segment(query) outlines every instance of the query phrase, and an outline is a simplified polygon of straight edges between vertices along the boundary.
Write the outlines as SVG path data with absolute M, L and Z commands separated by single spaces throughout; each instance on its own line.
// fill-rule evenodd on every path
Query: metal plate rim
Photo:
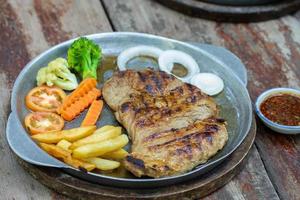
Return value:
M 179 44 L 185 46 L 201 53 L 207 56 L 214 58 L 214 60 L 218 62 L 219 65 L 227 67 L 226 65 L 215 56 L 199 48 L 187 43 L 167 38 L 159 36 L 156 36 L 142 33 L 122 32 L 116 33 L 102 33 L 85 36 L 91 39 L 102 37 L 109 37 L 113 35 L 121 37 L 128 36 L 135 36 L 151 38 L 160 39 Z M 164 182 L 178 179 L 191 176 L 192 175 L 203 168 L 200 167 L 193 170 L 184 174 L 156 179 L 139 179 L 119 178 L 98 174 L 89 174 L 96 177 L 103 179 L 108 179 L 112 181 L 131 183 L 144 183 L 146 182 L 151 183 Z M 77 39 L 77 38 L 63 42 L 53 47 L 42 53 L 27 64 L 21 72 L 15 82 L 13 89 L 11 102 L 12 112 L 16 114 L 17 110 L 16 107 L 14 107 L 16 99 L 16 89 L 20 82 L 23 76 L 37 60 L 46 55 L 50 52 L 54 51 L 62 46 L 67 45 Z M 209 163 L 209 166 L 219 163 L 231 154 L 242 142 L 244 140 L 250 129 L 252 117 L 252 111 L 249 114 L 250 121 L 246 130 L 247 130 L 243 137 L 234 148 L 232 148 L 229 152 L 218 159 Z M 245 91 L 247 95 L 248 101 L 251 102 L 247 89 L 243 83 L 235 74 L 231 72 L 231 73 L 241 85 Z M 249 110 L 252 110 L 250 102 L 249 104 Z M 19 119 L 16 119 L 19 124 L 21 123 Z M 78 172 L 78 170 L 71 168 L 75 171 Z

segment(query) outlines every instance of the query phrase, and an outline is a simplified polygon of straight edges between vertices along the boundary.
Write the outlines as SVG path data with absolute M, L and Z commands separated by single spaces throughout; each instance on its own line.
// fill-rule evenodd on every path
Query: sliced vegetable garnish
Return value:
M 210 73 L 199 73 L 197 74 L 196 74 L 191 78 L 190 83 L 194 85 L 200 89 L 205 93 L 212 96 L 213 95 L 215 95 L 219 93 L 223 90 L 224 86 L 223 80 L 218 76 L 214 74 Z
M 129 48 L 120 53 L 117 59 L 117 64 L 120 71 L 126 70 L 126 66 L 127 62 L 136 57 L 141 56 L 147 56 L 155 58 L 158 58 L 163 51 L 160 49 L 152 46 L 148 46 L 142 45 L 141 46 L 137 46 Z
M 82 126 L 88 126 L 95 125 L 101 113 L 103 106 L 103 101 L 101 100 L 94 100 L 91 105 L 81 125 Z
M 55 85 L 65 90 L 71 90 L 75 89 L 78 85 L 76 77 L 68 68 L 68 64 L 65 58 L 57 58 L 49 63 L 47 67 L 44 67 L 39 70 L 37 74 L 37 85 L 39 86 L 43 84 L 48 84 L 46 85 L 51 86 Z
M 88 79 L 84 79 L 74 91 L 69 95 L 67 97 L 63 102 L 63 103 L 60 109 L 59 108 L 59 113 L 61 113 L 61 111 L 66 109 L 67 108 L 76 101 L 80 98 L 84 96 L 90 91 L 94 88 L 96 88 L 97 83 L 96 79 L 92 78 L 86 78 Z
M 66 96 L 65 92 L 61 89 L 57 87 L 39 86 L 41 87 L 36 87 L 31 90 L 27 95 L 25 99 L 26 105 L 28 108 L 34 111 L 52 112 L 56 112 L 59 107 L 61 106 L 63 101 Z
M 82 79 L 89 78 L 89 77 L 97 79 L 97 69 L 102 56 L 101 48 L 95 43 L 91 40 L 88 39 L 84 37 L 82 37 L 74 41 L 68 50 L 68 63 L 71 69 L 75 71 L 79 74 L 81 75 Z
M 62 130 L 62 129 L 64 126 L 64 120 L 58 115 L 54 113 L 46 112 L 36 112 L 32 113 L 29 113 L 25 118 L 25 126 L 27 129 L 32 135 L 46 132 L 53 131 L 57 131 Z
M 80 98 L 68 107 L 64 109 L 61 110 L 61 115 L 65 120 L 70 121 L 74 119 L 76 117 L 85 109 L 95 100 L 101 95 L 101 91 L 95 88 L 94 88 L 85 95 Z
M 189 81 L 193 75 L 200 72 L 199 66 L 198 65 L 196 61 L 189 55 L 181 51 L 173 50 L 167 50 L 160 54 L 158 61 L 160 69 L 161 70 L 166 72 L 170 74 L 172 74 L 171 72 L 175 63 L 181 64 L 182 65 L 187 68 L 188 72 L 186 76 L 182 77 L 175 76 L 185 82 L 189 82 Z

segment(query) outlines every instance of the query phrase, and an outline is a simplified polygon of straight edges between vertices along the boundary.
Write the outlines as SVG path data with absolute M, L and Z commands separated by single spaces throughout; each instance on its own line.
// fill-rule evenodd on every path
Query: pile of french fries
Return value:
M 120 165 L 120 161 L 129 153 L 122 148 L 129 142 L 128 138 L 125 134 L 121 134 L 121 127 L 116 127 L 108 125 L 96 130 L 96 126 L 88 126 L 59 131 L 42 133 L 30 136 L 38 142 L 42 149 L 51 155 L 76 168 L 86 171 L 91 171 L 95 169 L 104 170 L 112 170 L 118 168 Z

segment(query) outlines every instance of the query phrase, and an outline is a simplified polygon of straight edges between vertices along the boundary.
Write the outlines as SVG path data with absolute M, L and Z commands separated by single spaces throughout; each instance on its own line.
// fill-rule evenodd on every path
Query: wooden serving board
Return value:
M 234 153 L 230 156 L 221 164 L 211 171 L 204 175 L 196 178 L 192 180 L 175 185 L 151 189 L 131 189 L 111 187 L 92 183 L 72 176 L 59 169 L 55 168 L 40 167 L 35 165 L 32 165 L 18 158 L 19 163 L 35 178 L 40 182 L 50 188 L 60 193 L 68 196 L 74 199 L 95 199 L 108 200 L 121 199 L 125 200 L 134 199 L 183 199 L 181 198 L 192 199 L 199 198 L 207 195 L 229 182 L 241 169 L 248 153 L 254 141 L 256 133 L 256 123 L 254 118 L 253 120 L 251 128 L 247 136 L 243 142 Z
M 300 0 L 283 0 L 273 3 L 251 6 L 236 6 L 216 4 L 202 1 L 198 0 L 155 0 L 168 7 L 188 15 L 207 19 L 212 20 L 224 22 L 252 22 L 263 21 L 277 18 L 296 11 L 300 9 Z

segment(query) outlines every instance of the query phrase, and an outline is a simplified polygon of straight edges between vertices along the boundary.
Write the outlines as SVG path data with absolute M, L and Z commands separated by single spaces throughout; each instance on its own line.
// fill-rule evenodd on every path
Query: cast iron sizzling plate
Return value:
M 38 70 L 52 60 L 60 56 L 66 57 L 67 49 L 74 40 L 70 40 L 57 45 L 41 54 L 26 65 L 19 75 L 14 85 L 12 93 L 11 106 L 12 112 L 9 117 L 6 131 L 8 143 L 13 151 L 24 160 L 30 163 L 42 166 L 61 168 L 68 173 L 89 181 L 96 182 L 100 184 L 123 187 L 141 188 L 165 186 L 194 178 L 210 170 L 218 165 L 238 147 L 247 135 L 250 128 L 252 117 L 251 101 L 246 88 L 247 75 L 242 64 L 233 54 L 222 48 L 209 45 L 200 45 L 196 46 L 186 43 L 170 39 L 147 34 L 119 32 L 120 33 L 103 33 L 86 36 L 93 40 L 101 46 L 104 56 L 117 55 L 123 50 L 129 47 L 139 45 L 150 45 L 158 47 L 162 49 L 175 49 L 183 51 L 191 55 L 196 60 L 199 65 L 201 72 L 211 72 L 217 74 L 224 80 L 225 86 L 223 92 L 214 97 L 221 110 L 220 114 L 228 123 L 227 130 L 228 128 L 229 139 L 225 147 L 206 163 L 198 166 L 190 172 L 180 175 L 155 179 L 149 178 L 122 178 L 93 173 L 86 173 L 72 167 L 58 160 L 44 152 L 29 136 L 25 129 L 23 122 L 25 116 L 29 112 L 25 106 L 24 99 L 29 90 L 36 86 L 35 78 Z M 97 123 L 98 127 L 108 124 L 118 125 L 110 109 L 105 105 L 101 118 Z M 141 59 L 136 59 L 128 63 L 130 68 L 139 68 L 145 64 L 145 60 Z M 78 127 L 84 115 L 84 114 L 72 122 L 66 124 L 66 128 L 74 127 Z M 112 69 L 103 74 L 106 81 L 112 74 Z M 239 74 L 240 79 L 234 72 Z

